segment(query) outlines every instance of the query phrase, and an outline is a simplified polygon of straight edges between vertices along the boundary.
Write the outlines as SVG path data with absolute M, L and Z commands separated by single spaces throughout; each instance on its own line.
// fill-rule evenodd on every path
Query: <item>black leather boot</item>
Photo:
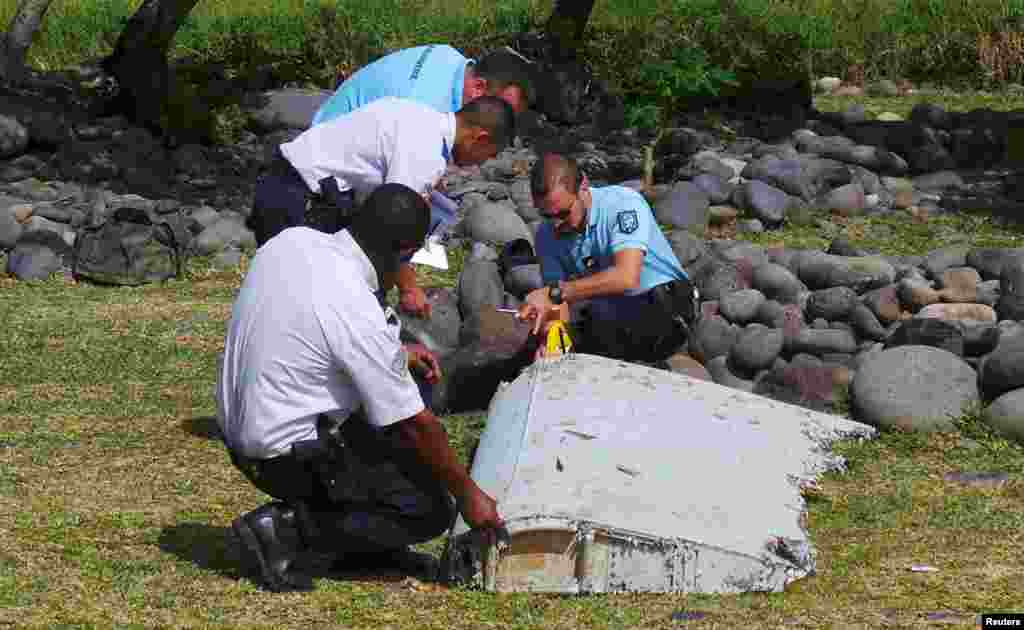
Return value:
M 272 502 L 234 519 L 231 527 L 247 551 L 255 557 L 260 568 L 264 586 L 274 592 L 308 591 L 313 590 L 312 578 L 295 570 L 294 566 L 298 555 L 306 547 L 296 521 L 295 509 L 279 502 Z

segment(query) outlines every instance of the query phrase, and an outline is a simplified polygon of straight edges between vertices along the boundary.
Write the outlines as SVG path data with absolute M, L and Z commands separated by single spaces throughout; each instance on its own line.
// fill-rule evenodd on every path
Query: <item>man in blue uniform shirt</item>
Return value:
M 495 96 L 507 102 L 517 114 L 526 109 L 532 98 L 530 63 L 511 51 L 495 51 L 475 63 L 450 46 L 430 44 L 401 50 L 381 58 L 359 70 L 342 83 L 333 95 L 323 103 L 312 119 L 314 126 L 355 110 L 382 97 L 408 98 L 428 105 L 442 113 L 457 111 L 472 100 L 484 95 Z
M 658 362 L 668 358 L 684 344 L 695 315 L 695 293 L 685 271 L 656 222 L 651 209 L 640 193 L 622 186 L 590 187 L 574 159 L 550 152 L 540 157 L 531 174 L 531 188 L 535 204 L 547 220 L 537 232 L 536 249 L 546 287 L 531 292 L 519 312 L 519 318 L 535 320 L 534 333 L 539 332 L 546 323 L 558 318 L 569 320 L 570 306 L 587 301 L 581 317 L 573 322 L 574 342 L 578 351 L 631 361 Z

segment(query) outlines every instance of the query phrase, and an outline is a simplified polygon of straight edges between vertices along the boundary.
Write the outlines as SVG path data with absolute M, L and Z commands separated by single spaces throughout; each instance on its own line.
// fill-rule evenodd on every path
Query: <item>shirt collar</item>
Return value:
M 451 152 L 454 146 L 456 126 L 456 119 L 454 113 L 446 113 L 442 115 L 441 124 L 441 133 L 442 141 L 441 152 L 446 162 L 450 162 Z
M 355 263 L 371 290 L 374 294 L 379 291 L 379 282 L 377 272 L 371 261 L 352 236 L 347 229 L 336 232 L 334 236 L 337 242 L 341 247 L 346 255 Z

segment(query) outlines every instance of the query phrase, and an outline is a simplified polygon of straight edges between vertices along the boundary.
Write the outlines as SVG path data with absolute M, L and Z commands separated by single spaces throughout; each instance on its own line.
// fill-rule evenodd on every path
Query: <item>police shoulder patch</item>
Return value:
M 391 368 L 397 375 L 404 375 L 408 370 L 408 358 L 407 351 L 401 346 L 393 359 Z
M 637 212 L 634 210 L 620 211 L 617 216 L 617 226 L 619 231 L 625 234 L 631 234 L 637 230 L 639 226 L 639 222 Z

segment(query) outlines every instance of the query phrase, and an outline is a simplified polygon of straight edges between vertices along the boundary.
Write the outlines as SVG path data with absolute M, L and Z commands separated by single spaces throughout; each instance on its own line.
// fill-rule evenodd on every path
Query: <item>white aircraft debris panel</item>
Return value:
M 506 544 L 484 546 L 460 517 L 450 535 L 442 564 L 446 579 L 495 591 L 582 592 L 617 592 L 628 591 L 721 593 L 782 590 L 787 583 L 814 572 L 814 554 L 801 520 L 805 507 L 800 488 L 826 470 L 842 470 L 843 460 L 829 451 L 830 442 L 843 437 L 873 438 L 873 427 L 679 374 L 584 354 L 539 360 L 494 395 L 470 474 L 497 502 L 510 534 Z

